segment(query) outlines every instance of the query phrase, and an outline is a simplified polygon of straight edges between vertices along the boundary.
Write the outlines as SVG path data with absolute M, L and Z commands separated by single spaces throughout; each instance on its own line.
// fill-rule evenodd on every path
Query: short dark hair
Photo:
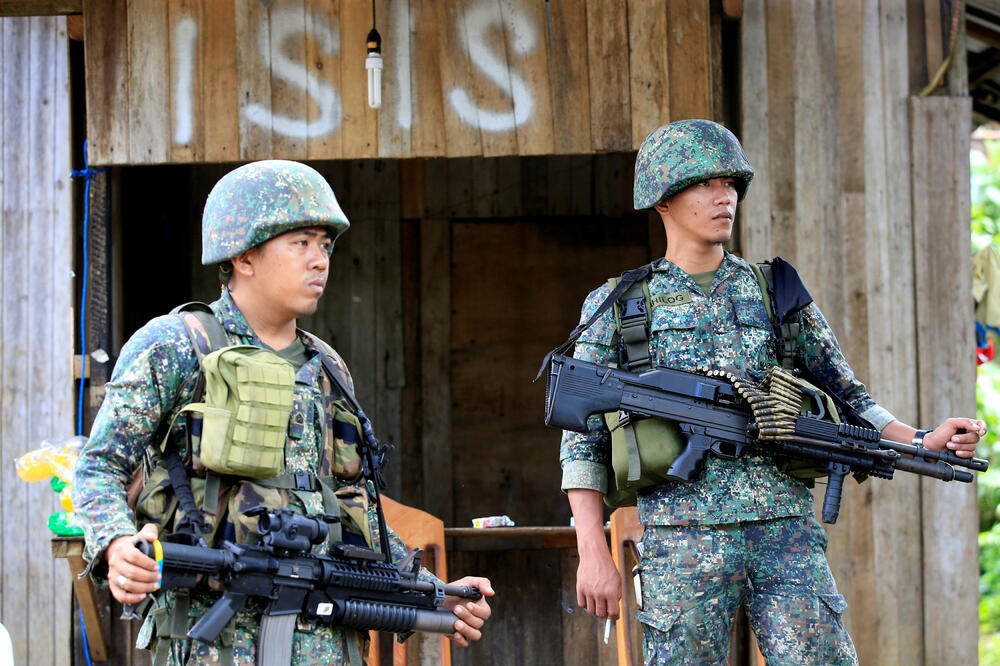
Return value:
M 225 261 L 217 265 L 219 282 L 224 287 L 228 287 L 233 273 L 233 266 L 231 261 Z

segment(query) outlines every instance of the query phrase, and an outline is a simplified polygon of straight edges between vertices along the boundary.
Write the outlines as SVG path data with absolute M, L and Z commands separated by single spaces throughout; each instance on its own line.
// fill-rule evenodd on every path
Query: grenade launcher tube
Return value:
M 474 587 L 449 585 L 434 581 L 421 581 L 401 573 L 393 565 L 381 562 L 359 562 L 348 559 L 297 553 L 274 553 L 257 546 L 244 546 L 227 543 L 219 549 L 166 542 L 161 542 L 163 558 L 162 588 L 189 587 L 195 573 L 219 579 L 225 588 L 223 594 L 187 633 L 190 638 L 211 643 L 252 597 L 262 600 L 265 615 L 284 615 L 304 613 L 321 621 L 361 630 L 375 629 L 400 633 L 419 631 L 452 634 L 456 617 L 451 611 L 439 609 L 446 595 L 478 600 L 482 593 Z M 154 557 L 154 546 L 141 537 L 134 544 L 149 557 Z

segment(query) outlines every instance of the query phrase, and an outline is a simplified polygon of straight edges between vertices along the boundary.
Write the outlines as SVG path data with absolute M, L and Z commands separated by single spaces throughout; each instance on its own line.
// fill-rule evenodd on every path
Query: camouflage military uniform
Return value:
M 77 463 L 72 497 L 86 534 L 85 559 L 91 561 L 87 572 L 104 585 L 107 569 L 102 552 L 115 537 L 136 533 L 132 511 L 127 507 L 124 487 L 142 461 L 159 425 L 192 399 L 199 373 L 197 357 L 181 320 L 175 316 L 162 316 L 151 321 L 133 335 L 123 349 L 89 440 Z M 336 450 L 344 451 L 333 439 L 335 404 L 330 394 L 324 391 L 320 354 L 308 336 L 299 335 L 312 357 L 297 371 L 293 405 L 285 451 L 287 472 L 309 472 L 320 476 L 357 474 L 357 455 L 335 455 Z M 347 641 L 358 641 L 362 655 L 366 638 L 356 632 L 299 619 L 294 640 L 292 664 L 347 664 Z M 310 516 L 325 513 L 320 492 L 268 490 L 242 481 L 229 506 L 246 508 L 257 504 L 289 506 Z M 375 511 L 368 507 L 369 489 L 359 480 L 339 482 L 337 492 L 344 528 L 378 541 Z M 234 343 L 263 346 L 226 290 L 211 307 Z M 235 635 L 223 635 L 223 642 L 232 642 L 235 664 L 253 664 L 260 614 L 252 611 L 238 614 Z M 170 644 L 169 664 L 219 663 L 219 643 L 209 645 L 195 641 L 175 640 Z M 169 617 L 174 604 L 174 593 L 160 594 L 137 640 L 137 647 L 148 647 L 157 617 Z M 200 591 L 192 595 L 188 625 L 193 624 L 219 595 Z M 220 530 L 226 538 L 245 538 L 248 526 L 230 521 Z M 395 560 L 404 553 L 404 545 L 391 534 Z M 351 387 L 350 376 L 340 357 L 334 358 Z M 143 493 L 156 492 L 155 484 L 149 482 Z M 317 552 L 325 551 L 326 544 L 316 547 Z M 181 636 L 188 627 L 173 632 Z
M 813 518 L 812 495 L 803 484 L 780 472 L 768 456 L 753 451 L 734 461 L 708 457 L 702 477 L 691 483 L 665 483 L 639 493 L 637 505 L 640 521 L 647 527 L 643 560 L 643 608 L 638 618 L 645 624 L 647 663 L 724 663 L 732 617 L 741 602 L 747 602 L 753 627 L 771 663 L 803 663 L 794 656 L 817 650 L 836 657 L 824 663 L 852 663 L 854 651 L 839 616 L 845 607 L 825 560 L 825 535 Z M 659 260 L 649 280 L 650 299 L 669 296 L 652 311 L 649 344 L 654 364 L 692 372 L 700 366 L 736 372 L 760 381 L 767 367 L 777 363 L 777 346 L 753 270 L 741 259 L 726 252 L 707 297 L 690 277 L 670 262 Z M 847 364 L 824 317 L 813 303 L 803 310 L 797 351 L 803 364 L 881 430 L 893 417 L 872 401 Z M 564 432 L 560 456 L 563 469 L 562 489 L 583 488 L 606 492 L 610 437 L 601 417 L 591 417 L 587 434 Z M 610 309 L 577 341 L 575 357 L 601 364 L 616 364 L 619 341 L 613 314 Z M 611 291 L 606 283 L 591 293 L 585 301 L 580 321 L 587 321 Z

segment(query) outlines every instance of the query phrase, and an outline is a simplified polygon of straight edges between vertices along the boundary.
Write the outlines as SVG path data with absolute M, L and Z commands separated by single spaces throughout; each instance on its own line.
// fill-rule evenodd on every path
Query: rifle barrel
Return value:
M 986 472 L 989 466 L 989 460 L 974 457 L 968 458 L 960 457 L 950 451 L 933 451 L 923 447 L 882 439 L 879 443 L 880 448 L 890 449 L 919 459 L 941 461 L 953 466 L 958 466 L 980 472 Z

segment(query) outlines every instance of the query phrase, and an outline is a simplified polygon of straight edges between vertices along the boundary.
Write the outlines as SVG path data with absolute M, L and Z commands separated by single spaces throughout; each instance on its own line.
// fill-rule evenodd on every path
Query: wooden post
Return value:
M 40 446 L 43 439 L 67 437 L 73 434 L 72 210 L 70 181 L 69 91 L 68 52 L 64 18 L 0 18 L 0 154 L 0 464 L 0 523 L 3 533 L 0 555 L 2 612 L 0 618 L 13 639 L 15 663 L 70 663 L 70 572 L 52 560 L 47 544 L 46 517 L 59 508 L 57 496 L 44 483 L 27 484 L 16 475 L 14 459 Z
M 89 578 L 79 578 L 87 566 L 82 556 L 84 543 L 82 538 L 74 538 L 56 537 L 51 540 L 51 557 L 67 560 L 73 579 L 73 585 L 82 614 L 89 645 L 91 658 L 95 661 L 106 661 L 108 657 L 108 640 L 103 626 L 93 583 Z
M 450 386 L 451 310 L 451 226 L 449 220 L 435 219 L 423 219 L 420 224 L 421 302 L 420 324 L 421 334 L 421 385 L 423 424 L 421 433 L 424 486 L 423 509 L 443 519 L 446 525 L 452 525 L 454 520 L 453 483 L 453 461 L 451 435 L 451 390 Z
M 916 307 L 920 425 L 931 428 L 949 416 L 974 416 L 976 410 L 973 315 L 971 292 L 970 194 L 969 151 L 971 114 L 970 98 L 931 97 L 910 99 L 910 119 L 912 135 L 913 223 L 916 276 Z M 976 489 L 974 484 L 945 483 L 932 479 L 921 479 L 922 498 L 924 618 L 923 638 L 926 663 L 974 663 L 977 658 L 978 532 Z

